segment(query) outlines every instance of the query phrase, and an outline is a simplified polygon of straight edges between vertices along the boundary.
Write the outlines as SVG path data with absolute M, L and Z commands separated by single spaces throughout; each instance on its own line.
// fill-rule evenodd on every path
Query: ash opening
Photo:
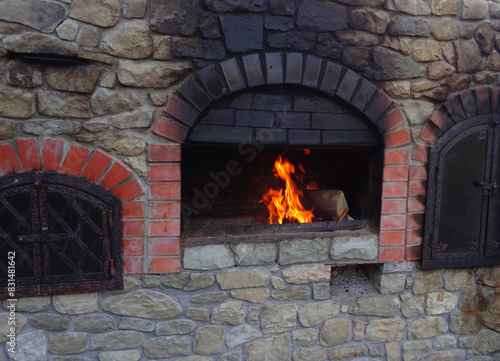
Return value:
M 379 295 L 378 291 L 374 288 L 374 276 L 377 265 L 342 265 L 332 267 L 330 281 L 331 296 L 338 300 L 354 301 L 363 298 Z

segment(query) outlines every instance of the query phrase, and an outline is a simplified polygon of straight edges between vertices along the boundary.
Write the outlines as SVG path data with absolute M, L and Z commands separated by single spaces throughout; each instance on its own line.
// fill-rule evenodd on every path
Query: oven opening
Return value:
M 329 232 L 339 230 L 373 229 L 378 227 L 380 203 L 380 189 L 382 168 L 381 153 L 377 147 L 295 148 L 271 147 L 257 144 L 231 145 L 197 144 L 184 144 L 182 151 L 182 210 L 183 240 L 191 242 L 202 239 L 233 240 L 256 239 L 276 239 L 285 237 L 290 234 L 307 238 L 318 236 L 318 232 Z

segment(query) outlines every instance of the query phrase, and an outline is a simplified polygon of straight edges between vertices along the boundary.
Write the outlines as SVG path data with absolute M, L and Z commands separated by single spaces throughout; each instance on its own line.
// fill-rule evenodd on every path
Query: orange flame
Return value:
M 268 208 L 270 215 L 268 219 L 270 224 L 282 224 L 284 219 L 288 219 L 292 222 L 297 222 L 302 223 L 311 222 L 314 217 L 313 210 L 306 210 L 303 206 L 300 200 L 303 196 L 302 190 L 298 189 L 295 182 L 292 178 L 292 174 L 295 173 L 295 167 L 285 158 L 284 160 L 280 154 L 274 165 L 273 171 L 275 175 L 285 181 L 285 187 L 278 190 L 270 188 L 268 192 L 263 195 L 262 201 Z M 302 165 L 297 166 L 303 171 Z

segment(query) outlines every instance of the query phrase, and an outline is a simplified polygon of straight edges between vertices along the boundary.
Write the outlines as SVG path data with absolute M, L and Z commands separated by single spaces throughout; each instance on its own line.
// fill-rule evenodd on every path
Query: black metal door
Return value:
M 499 207 L 496 192 L 499 176 L 499 149 L 500 139 L 495 118 L 491 115 L 470 118 L 454 127 L 438 140 L 431 151 L 430 162 L 425 234 L 424 241 L 423 268 L 476 266 L 500 263 L 499 254 L 495 247 L 499 239 Z

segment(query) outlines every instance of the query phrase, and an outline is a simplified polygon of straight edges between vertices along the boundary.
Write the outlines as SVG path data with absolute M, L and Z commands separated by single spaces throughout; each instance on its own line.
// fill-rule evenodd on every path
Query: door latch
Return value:
M 476 187 L 482 189 L 483 189 L 483 194 L 486 195 L 495 195 L 498 185 L 495 183 L 489 183 L 478 181 L 475 184 Z

